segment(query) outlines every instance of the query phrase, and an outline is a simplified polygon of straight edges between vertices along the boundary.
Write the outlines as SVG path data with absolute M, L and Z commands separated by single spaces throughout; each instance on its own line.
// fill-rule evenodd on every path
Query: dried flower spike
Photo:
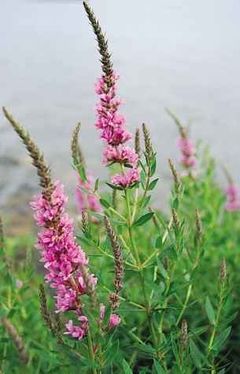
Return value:
M 219 274 L 220 279 L 223 283 L 226 280 L 227 276 L 227 268 L 225 259 L 223 259 L 220 265 L 220 269 Z
M 195 219 L 196 231 L 195 238 L 197 243 L 201 242 L 202 238 L 203 238 L 203 232 L 201 219 L 200 214 L 198 210 L 199 209 L 196 209 L 195 214 Z
M 82 164 L 83 165 L 85 165 L 85 162 L 83 154 L 79 145 L 79 141 L 78 140 L 81 124 L 79 122 L 75 127 L 73 131 L 72 139 L 71 143 L 71 147 L 72 157 L 74 164 L 76 167 Z
M 3 106 L 3 112 L 6 118 L 12 126 L 16 132 L 22 140 L 28 151 L 32 160 L 33 165 L 37 168 L 37 172 L 40 178 L 40 185 L 43 189 L 43 194 L 49 198 L 53 189 L 53 184 L 51 179 L 50 170 L 45 161 L 43 155 L 38 148 L 31 138 L 28 132 L 22 127 L 20 123 L 18 123 L 8 111 Z
M 148 163 L 151 160 L 154 154 L 154 153 L 151 140 L 150 134 L 148 129 L 145 123 L 143 123 L 142 125 L 143 137 L 144 135 L 145 152 L 147 157 Z
M 173 112 L 166 108 L 166 111 L 168 114 L 174 121 L 179 130 L 179 132 L 182 138 L 186 138 L 187 136 L 187 131 L 186 129 L 181 123 L 177 117 Z
M 73 163 L 79 174 L 78 177 L 78 185 L 75 193 L 76 199 L 76 203 L 79 211 L 81 214 L 84 210 L 88 210 L 94 212 L 101 212 L 101 207 L 98 196 L 94 190 L 95 180 L 91 174 L 86 174 L 85 166 L 86 168 L 84 157 L 80 147 L 78 139 L 79 135 L 80 127 L 80 123 L 78 123 L 74 129 L 72 137 L 71 146 L 72 155 Z
M 84 234 L 88 233 L 89 229 L 89 219 L 88 214 L 85 209 L 84 211 L 83 209 L 82 214 L 82 229 L 83 233 L 86 233 Z
M 109 53 L 108 46 L 108 42 L 103 32 L 99 23 L 99 22 L 95 16 L 93 11 L 86 1 L 84 1 L 83 4 L 89 20 L 97 39 L 98 44 L 99 52 L 101 56 L 102 69 L 104 73 L 106 76 L 110 76 L 113 74 L 111 58 L 111 54 Z
M 122 289 L 123 285 L 123 279 L 124 271 L 122 254 L 122 250 L 120 245 L 119 244 L 118 239 L 114 231 L 108 218 L 108 217 L 104 216 L 104 221 L 107 233 L 110 240 L 113 251 L 115 263 L 115 278 L 114 283 L 115 289 L 115 293 L 110 295 L 110 299 L 111 305 L 113 310 L 117 308 L 119 305 L 119 295 Z
M 137 128 L 135 134 L 135 151 L 139 158 L 140 158 L 141 154 L 140 134 L 140 130 L 141 129 Z
M 47 299 L 45 289 L 43 284 L 40 284 L 39 289 L 39 290 L 40 309 L 42 317 L 45 323 L 52 333 L 54 333 L 53 323 L 50 312 L 49 312 L 47 304 Z
M 172 214 L 173 222 L 175 229 L 176 229 L 178 230 L 180 226 L 180 222 L 178 217 L 176 209 L 172 209 Z
M 175 189 L 175 192 L 178 193 L 180 188 L 181 184 L 179 177 L 179 176 L 173 163 L 171 159 L 168 160 L 168 161 L 171 172 L 173 176 Z
M 188 344 L 188 325 L 186 320 L 185 319 L 182 321 L 181 328 L 180 339 L 181 345 L 184 351 L 187 348 Z
M 22 338 L 19 334 L 15 327 L 10 320 L 4 317 L 1 320 L 1 322 L 7 332 L 11 338 L 17 350 L 20 360 L 25 364 L 27 364 L 29 360 L 29 356 Z

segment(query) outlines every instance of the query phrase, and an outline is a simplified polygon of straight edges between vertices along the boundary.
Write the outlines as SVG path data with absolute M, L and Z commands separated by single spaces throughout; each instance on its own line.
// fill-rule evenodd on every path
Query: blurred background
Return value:
M 211 146 L 212 152 L 219 162 L 225 164 L 237 181 L 239 176 L 238 165 L 239 159 L 240 119 L 240 70 L 240 2 L 236 0 L 204 0 L 200 1 L 184 0 L 92 0 L 91 3 L 108 37 L 116 70 L 120 75 L 119 92 L 124 101 L 122 112 L 126 115 L 129 126 L 132 131 L 144 121 L 148 124 L 158 151 L 158 161 L 161 180 L 156 202 L 159 207 L 164 206 L 169 176 L 167 161 L 169 157 L 176 159 L 178 152 L 176 146 L 177 130 L 165 111 L 168 106 L 184 123 L 190 125 L 192 138 L 202 139 Z M 65 183 L 69 192 L 73 191 L 76 182 L 71 163 L 69 143 L 75 122 L 82 121 L 81 142 L 89 168 L 95 175 L 106 176 L 106 171 L 101 164 L 101 143 L 94 127 L 96 98 L 93 85 L 100 73 L 96 43 L 80 1 L 22 0 L 1 0 L 0 29 L 0 104 L 6 106 L 29 130 L 43 151 L 56 176 Z M 26 203 L 38 188 L 34 170 L 18 138 L 1 115 L 0 120 L 0 209 L 11 215 L 11 221 L 22 222 L 24 217 L 28 217 L 29 209 Z

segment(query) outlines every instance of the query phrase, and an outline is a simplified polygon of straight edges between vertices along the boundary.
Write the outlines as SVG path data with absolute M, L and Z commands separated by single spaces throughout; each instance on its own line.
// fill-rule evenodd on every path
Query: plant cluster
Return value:
M 239 352 L 240 332 L 238 328 L 239 316 L 239 277 L 238 273 L 240 233 L 240 191 L 227 172 L 228 187 L 224 193 L 215 180 L 215 163 L 206 148 L 195 146 L 186 127 L 168 110 L 179 131 L 178 145 L 181 156 L 177 168 L 169 158 L 169 170 L 173 179 L 168 212 L 163 212 L 154 207 L 153 195 L 160 199 L 156 189 L 159 181 L 156 170 L 157 158 L 146 123 L 132 135 L 127 129 L 125 118 L 119 112 L 121 102 L 117 95 L 118 74 L 114 71 L 107 40 L 89 4 L 84 2 L 84 7 L 98 44 L 102 73 L 96 85 L 98 100 L 96 111 L 96 127 L 104 144 L 103 162 L 109 169 L 111 177 L 105 184 L 89 172 L 79 143 L 80 123 L 74 128 L 71 142 L 72 164 L 77 178 L 76 201 L 81 217 L 80 228 L 75 235 L 74 222 L 66 211 L 67 198 L 62 183 L 52 179 L 51 171 L 38 147 L 21 124 L 17 122 L 7 109 L 3 108 L 4 115 L 24 144 L 37 171 L 41 192 L 30 202 L 38 230 L 36 250 L 33 246 L 33 237 L 29 234 L 20 238 L 5 238 L 2 220 L 0 218 L 0 253 L 1 259 L 0 306 L 0 373 L 125 373 L 155 374 L 178 373 L 240 373 Z

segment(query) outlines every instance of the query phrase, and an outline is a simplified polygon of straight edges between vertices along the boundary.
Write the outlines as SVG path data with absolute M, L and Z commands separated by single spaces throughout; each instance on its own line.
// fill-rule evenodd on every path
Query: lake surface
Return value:
M 227 165 L 235 177 L 239 180 L 240 98 L 240 2 L 236 0 L 205 0 L 199 1 L 181 0 L 93 0 L 92 4 L 108 37 L 116 69 L 120 75 L 119 92 L 124 101 L 122 111 L 126 116 L 132 131 L 144 121 L 148 123 L 158 152 L 158 161 L 161 181 L 158 204 L 164 206 L 165 192 L 168 178 L 167 157 L 177 158 L 176 146 L 177 130 L 165 111 L 166 107 L 170 108 L 186 123 L 190 124 L 193 138 L 201 138 L 211 146 L 212 152 L 219 162 Z M 106 175 L 101 163 L 101 144 L 94 126 L 94 109 L 96 99 L 93 86 L 100 73 L 95 41 L 80 1 L 1 0 L 0 31 L 0 104 L 5 106 L 29 129 L 46 156 L 56 176 L 64 181 L 70 192 L 74 185 L 74 175 L 71 168 L 69 145 L 73 125 L 80 120 L 82 124 L 81 138 L 84 151 L 89 167 L 95 174 Z M 18 196 L 21 191 L 29 191 L 29 196 L 37 187 L 37 179 L 26 154 L 16 135 L 1 115 L 0 120 L 0 203 L 3 207 L 14 196 Z

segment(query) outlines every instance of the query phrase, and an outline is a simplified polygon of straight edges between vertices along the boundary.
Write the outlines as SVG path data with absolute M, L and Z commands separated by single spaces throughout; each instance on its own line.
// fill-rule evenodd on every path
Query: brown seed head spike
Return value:
M 102 69 L 104 73 L 107 77 L 111 77 L 113 73 L 111 58 L 111 55 L 108 50 L 108 42 L 105 35 L 102 30 L 98 20 L 96 18 L 92 8 L 90 7 L 86 1 L 84 1 L 83 4 L 89 20 L 92 27 L 95 35 L 97 39 L 99 52 L 101 56 L 101 59 Z
M 81 124 L 79 122 L 74 128 L 72 137 L 71 146 L 72 158 L 75 166 L 80 165 L 85 165 L 85 162 L 84 157 L 79 144 L 79 141 L 78 141 Z
M 15 327 L 11 322 L 10 320 L 5 317 L 4 316 L 1 320 L 1 322 L 8 334 L 11 338 L 17 350 L 20 360 L 25 364 L 27 364 L 29 360 L 29 356 L 27 352 L 22 338 L 19 334 Z
M 140 132 L 139 128 L 137 128 L 135 134 L 135 151 L 140 158 L 141 152 L 140 136 Z
M 39 289 L 39 290 L 40 309 L 42 317 L 45 323 L 52 333 L 54 333 L 54 329 L 53 322 L 51 316 L 51 314 L 48 309 L 47 303 L 47 299 L 45 289 L 43 284 L 40 284 Z
M 196 209 L 195 214 L 195 219 L 196 231 L 195 238 L 198 243 L 200 243 L 203 237 L 203 232 L 201 219 L 200 214 L 198 210 L 199 209 Z
M 145 148 L 146 155 L 148 159 L 148 162 L 152 158 L 154 153 L 153 148 L 149 131 L 145 123 L 142 124 L 142 129 L 144 138 Z
M 181 330 L 180 337 L 181 345 L 184 350 L 187 348 L 188 344 L 188 325 L 186 320 L 183 320 L 181 326 Z
M 172 215 L 174 227 L 178 230 L 180 226 L 180 223 L 176 209 L 173 208 L 172 211 Z
M 182 125 L 180 121 L 176 116 L 174 113 L 173 113 L 168 109 L 166 109 L 166 111 L 169 115 L 174 121 L 178 128 L 181 136 L 184 138 L 188 137 L 187 136 L 187 129 Z
M 122 250 L 120 245 L 119 244 L 117 236 L 114 231 L 108 218 L 108 217 L 104 216 L 104 221 L 107 233 L 110 240 L 113 251 L 115 263 L 115 281 L 114 279 L 115 292 L 110 295 L 110 300 L 112 308 L 112 309 L 116 309 L 119 305 L 119 295 L 121 290 L 123 286 L 123 280 L 124 270 L 123 265 Z
M 168 160 L 168 161 L 170 169 L 172 173 L 174 181 L 175 189 L 176 192 L 178 192 L 181 184 L 180 181 L 179 176 L 173 163 L 171 159 Z
M 88 214 L 86 210 L 83 210 L 82 213 L 82 230 L 84 234 L 85 232 L 85 234 L 89 232 L 89 218 Z
M 227 268 L 225 259 L 223 259 L 220 265 L 220 272 L 219 272 L 220 279 L 222 282 L 226 282 L 225 281 L 227 277 Z
M 9 112 L 3 106 L 3 111 L 4 115 L 11 125 L 16 132 L 22 140 L 28 151 L 32 160 L 33 165 L 37 168 L 37 172 L 40 178 L 40 185 L 43 189 L 43 193 L 48 200 L 50 198 L 53 186 L 50 174 L 50 170 L 45 161 L 43 155 L 40 151 L 36 144 L 32 140 L 29 133 L 23 128 L 21 124 L 17 122 Z

